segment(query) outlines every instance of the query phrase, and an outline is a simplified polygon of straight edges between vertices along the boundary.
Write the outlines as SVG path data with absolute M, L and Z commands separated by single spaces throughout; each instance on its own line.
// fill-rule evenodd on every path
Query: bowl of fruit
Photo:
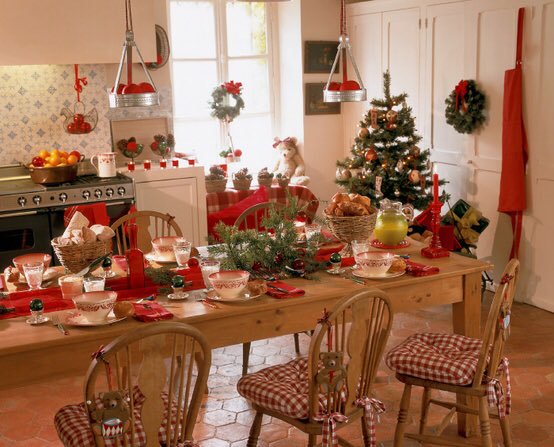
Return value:
M 33 183 L 50 185 L 74 181 L 77 176 L 78 164 L 84 157 L 81 153 L 75 150 L 69 153 L 63 150 L 53 149 L 52 151 L 42 150 L 26 166 L 29 171 Z

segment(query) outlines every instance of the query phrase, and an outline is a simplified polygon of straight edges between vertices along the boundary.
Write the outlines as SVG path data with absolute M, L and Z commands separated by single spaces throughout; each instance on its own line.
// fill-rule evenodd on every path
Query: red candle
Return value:
M 175 159 L 172 159 L 172 167 L 176 167 L 175 168 L 179 167 L 179 160 L 177 158 L 173 158 Z
M 151 168 L 151 161 L 149 160 L 144 160 L 143 162 L 143 166 L 144 170 L 150 170 Z
M 159 164 L 159 165 L 161 169 L 165 169 L 167 166 L 167 160 L 165 159 L 160 159 Z
M 433 176 L 433 187 L 434 203 L 438 203 L 439 201 L 439 188 L 438 190 L 439 184 L 439 178 L 437 173 L 434 173 Z

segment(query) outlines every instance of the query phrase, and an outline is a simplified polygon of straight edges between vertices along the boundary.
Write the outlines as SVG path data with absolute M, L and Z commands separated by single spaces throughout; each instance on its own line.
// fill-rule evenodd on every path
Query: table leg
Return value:
M 455 333 L 461 334 L 469 337 L 478 338 L 481 336 L 480 328 L 481 312 L 481 272 L 469 274 L 464 276 L 463 281 L 463 302 L 453 303 L 453 329 Z M 466 415 L 462 413 L 458 413 L 458 433 L 463 436 L 468 437 L 478 433 L 478 417 L 471 415 Z M 478 410 L 478 400 L 475 398 L 460 396 L 457 399 L 458 403 L 467 405 Z

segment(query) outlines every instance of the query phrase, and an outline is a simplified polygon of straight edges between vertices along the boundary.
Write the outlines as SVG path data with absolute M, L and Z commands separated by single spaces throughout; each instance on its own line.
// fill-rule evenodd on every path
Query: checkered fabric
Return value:
M 487 399 L 490 407 L 497 405 L 499 417 L 503 418 L 511 413 L 511 383 L 509 371 L 509 364 L 508 359 L 504 356 L 499 366 L 495 378 L 486 377 L 487 389 Z M 506 391 L 505 394 L 501 382 L 498 377 L 500 377 L 504 375 L 506 379 Z
M 315 416 L 313 420 L 323 422 L 322 427 L 322 447 L 338 447 L 338 438 L 336 434 L 336 422 L 347 422 L 348 418 L 344 415 L 337 412 L 335 412 L 330 414 L 326 413 L 321 413 Z
M 55 416 L 54 421 L 55 427 L 59 438 L 65 447 L 96 447 L 92 430 L 89 422 L 84 403 L 68 405 L 60 409 Z M 145 433 L 140 418 L 140 412 L 145 399 L 144 395 L 135 387 L 133 396 L 135 405 L 134 411 L 135 421 L 135 442 L 134 446 L 141 447 L 146 447 L 146 442 Z M 162 445 L 166 443 L 166 414 L 163 422 L 158 434 L 158 440 Z M 105 447 L 116 447 L 116 438 L 105 439 Z M 187 441 L 179 447 L 200 447 L 192 441 Z M 167 394 L 163 392 L 162 397 L 165 409 L 168 403 Z
M 358 407 L 363 407 L 364 411 L 363 411 L 364 422 L 366 426 L 366 431 L 369 437 L 370 447 L 376 447 L 376 431 L 375 416 L 377 416 L 377 420 L 379 423 L 379 415 L 385 412 L 385 407 L 384 403 L 377 399 L 373 398 L 365 397 L 361 397 L 356 400 L 355 403 Z
M 319 204 L 316 197 L 307 187 L 295 185 L 285 188 L 277 186 L 266 188 L 268 196 L 269 202 L 275 202 L 285 204 L 287 199 L 287 189 L 291 195 L 298 198 L 298 205 L 303 206 L 309 203 L 307 210 L 307 214 L 315 214 L 318 208 Z M 237 203 L 254 193 L 256 189 L 248 190 L 238 190 L 228 189 L 223 192 L 217 193 L 206 193 L 207 213 L 209 214 L 220 211 Z

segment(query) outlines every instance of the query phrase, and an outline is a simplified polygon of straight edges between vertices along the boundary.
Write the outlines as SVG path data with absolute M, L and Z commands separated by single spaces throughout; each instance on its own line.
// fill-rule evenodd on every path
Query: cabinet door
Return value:
M 446 123 L 445 114 L 445 100 L 458 82 L 465 78 L 464 67 L 464 3 L 451 3 L 430 6 L 426 8 L 425 22 L 425 30 L 426 38 L 424 96 L 426 113 L 424 118 L 423 147 L 431 149 L 432 161 L 436 163 L 438 172 L 441 178 L 447 179 L 449 183 L 444 187 L 451 196 L 452 203 L 461 198 L 466 198 L 467 194 L 468 169 L 465 154 L 468 139 Z
M 183 232 L 183 236 L 192 241 L 195 246 L 200 245 L 200 240 L 198 219 L 197 192 L 196 178 L 187 178 L 185 179 L 174 179 L 135 183 L 137 208 L 142 211 L 147 210 L 152 210 L 164 213 L 168 213 L 175 216 L 175 220 Z
M 124 0 L 0 0 L 0 65 L 70 64 L 79 63 L 110 63 L 119 62 L 125 37 L 125 17 Z M 156 60 L 155 19 L 155 0 L 133 0 L 132 7 L 135 39 L 145 60 Z
M 420 7 L 401 10 L 391 11 L 383 13 L 383 53 L 384 69 L 389 69 L 391 76 L 391 94 L 399 94 L 405 91 L 409 96 L 407 102 L 412 107 L 416 121 L 416 128 L 421 133 L 424 129 L 417 119 L 423 117 L 423 109 L 420 99 L 420 81 L 423 68 L 422 60 L 423 40 L 425 34 L 421 32 Z M 378 97 L 382 97 L 382 79 L 381 82 L 381 93 Z

